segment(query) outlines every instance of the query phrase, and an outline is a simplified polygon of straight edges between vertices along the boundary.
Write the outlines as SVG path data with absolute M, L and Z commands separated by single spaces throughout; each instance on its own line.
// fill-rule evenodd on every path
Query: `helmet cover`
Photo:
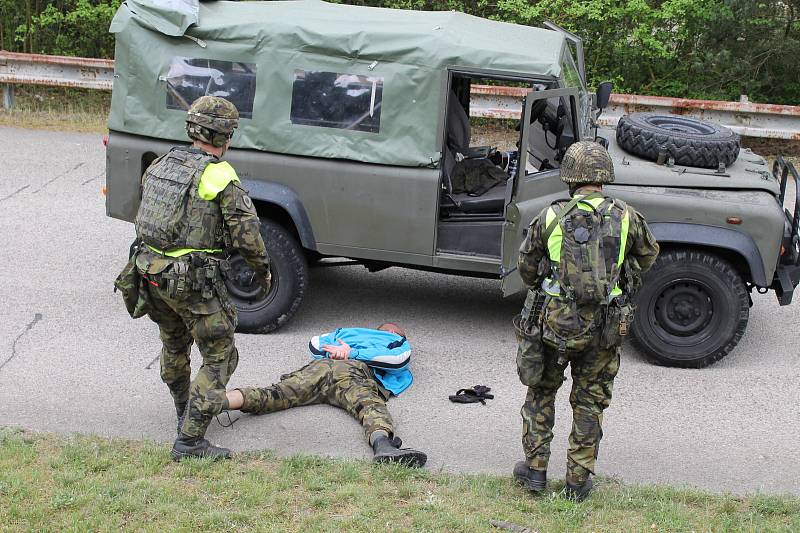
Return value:
M 561 180 L 568 184 L 605 184 L 614 182 L 614 170 L 612 160 L 607 150 L 597 142 L 591 141 L 582 141 L 572 144 L 566 151 L 561 162 Z
M 190 138 L 199 140 L 218 147 L 224 145 L 232 135 L 234 130 L 239 125 L 239 114 L 234 104 L 224 98 L 215 96 L 202 96 L 193 103 L 187 112 L 186 125 L 186 131 Z

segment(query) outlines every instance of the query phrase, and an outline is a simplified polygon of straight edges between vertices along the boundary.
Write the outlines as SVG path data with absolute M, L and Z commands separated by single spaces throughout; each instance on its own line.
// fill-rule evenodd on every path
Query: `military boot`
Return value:
M 546 471 L 542 470 L 535 470 L 530 468 L 525 461 L 518 461 L 515 465 L 513 471 L 513 478 L 531 492 L 539 493 L 545 490 L 546 486 Z
M 373 442 L 372 447 L 374 452 L 373 461 L 379 463 L 398 463 L 410 467 L 423 467 L 427 460 L 426 453 L 407 448 L 400 448 L 402 441 L 396 437 L 391 439 L 386 436 L 379 436 Z
M 187 403 L 186 402 L 175 405 L 177 416 L 177 429 L 176 429 L 178 436 L 180 436 L 182 424 L 183 424 L 187 407 Z
M 581 502 L 589 495 L 593 487 L 592 477 L 588 477 L 581 485 L 571 483 L 568 479 L 565 486 L 565 497 L 570 500 Z
M 171 452 L 171 456 L 174 461 L 178 461 L 184 458 L 188 457 L 211 458 L 215 460 L 220 459 L 227 459 L 231 457 L 231 450 L 213 445 L 206 439 L 202 437 L 189 437 L 179 432 L 178 437 L 174 443 Z

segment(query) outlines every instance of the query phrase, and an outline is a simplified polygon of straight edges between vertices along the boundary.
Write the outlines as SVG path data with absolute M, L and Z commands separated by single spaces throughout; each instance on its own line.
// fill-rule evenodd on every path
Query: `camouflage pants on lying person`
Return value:
M 364 428 L 367 438 L 375 431 L 384 430 L 391 438 L 394 433 L 393 422 L 386 405 L 389 394 L 374 378 L 368 366 L 361 361 L 321 359 L 316 360 L 294 372 L 284 375 L 278 383 L 262 388 L 239 388 L 245 400 L 240 411 L 260 415 L 296 407 L 318 404 L 327 404 L 344 409 L 357 419 Z
M 580 486 L 594 471 L 602 433 L 603 411 L 610 405 L 614 379 L 619 369 L 620 359 L 620 348 L 615 345 L 604 349 L 591 348 L 579 353 L 568 353 L 573 382 L 570 397 L 573 414 L 573 423 L 567 456 L 567 481 Z M 522 440 L 528 466 L 535 470 L 547 470 L 555 420 L 555 399 L 557 391 L 565 380 L 564 373 L 566 365 L 558 365 L 558 351 L 545 345 L 543 355 L 543 372 L 537 385 L 529 387 L 521 412 L 523 423 L 523 435 Z

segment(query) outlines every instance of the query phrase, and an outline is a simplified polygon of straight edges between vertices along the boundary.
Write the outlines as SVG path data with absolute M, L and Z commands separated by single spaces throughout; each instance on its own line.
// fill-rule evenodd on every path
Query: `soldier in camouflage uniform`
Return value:
M 162 344 L 161 359 L 161 378 L 169 386 L 178 417 L 178 435 L 171 452 L 174 460 L 189 456 L 221 458 L 230 456 L 229 450 L 211 445 L 204 437 L 210 419 L 226 407 L 225 388 L 238 363 L 238 353 L 234 344 L 234 332 L 238 319 L 222 279 L 229 267 L 224 258 L 227 250 L 237 250 L 254 272 L 254 281 L 268 291 L 270 286 L 270 270 L 256 209 L 231 165 L 219 159 L 226 152 L 239 119 L 238 111 L 232 103 L 220 97 L 202 96 L 188 110 L 186 129 L 193 146 L 175 148 L 152 163 L 143 176 L 142 198 L 136 219 L 136 233 L 141 243 L 134 259 L 141 277 L 148 315 L 159 327 Z M 190 350 L 193 343 L 197 344 L 204 363 L 191 381 Z
M 517 363 L 520 380 L 529 388 L 521 412 L 523 423 L 522 441 L 526 459 L 515 464 L 514 477 L 533 492 L 544 491 L 555 417 L 555 395 L 565 379 L 564 370 L 570 365 L 573 382 L 570 400 L 573 411 L 573 424 L 567 457 L 566 496 L 580 501 L 590 493 L 601 434 L 602 414 L 611 401 L 613 382 L 620 365 L 620 345 L 633 316 L 632 296 L 641 283 L 641 276 L 655 261 L 659 248 L 641 215 L 622 201 L 602 195 L 602 184 L 614 182 L 613 164 L 607 150 L 597 143 L 584 141 L 573 144 L 563 156 L 560 178 L 570 186 L 571 201 L 561 201 L 545 209 L 533 221 L 521 247 L 518 264 L 519 272 L 529 291 L 523 311 L 514 321 L 518 343 Z
M 345 410 L 361 422 L 374 453 L 374 461 L 382 463 L 398 463 L 414 467 L 422 467 L 427 459 L 426 453 L 402 447 L 402 441 L 394 435 L 394 424 L 386 406 L 387 399 L 402 392 L 413 382 L 409 368 L 411 350 L 404 331 L 397 324 L 386 323 L 376 329 L 360 328 L 341 328 L 331 333 L 313 338 L 309 344 L 314 361 L 294 372 L 283 375 L 278 383 L 262 388 L 249 387 L 230 390 L 227 394 L 229 408 L 258 415 L 271 413 L 295 407 L 319 404 L 329 404 Z

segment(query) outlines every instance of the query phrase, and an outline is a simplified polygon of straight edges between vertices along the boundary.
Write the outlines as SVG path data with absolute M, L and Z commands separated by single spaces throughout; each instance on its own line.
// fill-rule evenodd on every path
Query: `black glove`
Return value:
M 494 395 L 488 393 L 492 388 L 482 385 L 477 385 L 469 389 L 459 389 L 455 395 L 449 395 L 449 400 L 455 403 L 475 403 L 479 402 L 483 405 L 486 405 L 485 400 L 494 399 Z

